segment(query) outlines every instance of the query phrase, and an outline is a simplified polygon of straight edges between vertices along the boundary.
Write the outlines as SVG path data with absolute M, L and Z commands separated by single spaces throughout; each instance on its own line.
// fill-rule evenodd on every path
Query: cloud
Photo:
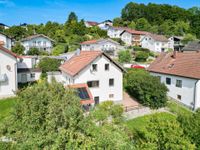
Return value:
M 0 0 L 0 6 L 11 7 L 15 6 L 15 3 L 13 1 L 9 0 Z

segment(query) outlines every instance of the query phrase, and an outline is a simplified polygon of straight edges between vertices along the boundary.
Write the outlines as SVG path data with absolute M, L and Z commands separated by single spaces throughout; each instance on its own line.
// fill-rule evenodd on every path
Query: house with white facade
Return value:
M 173 50 L 180 51 L 181 51 L 184 46 L 183 42 L 182 44 L 183 37 L 177 36 L 173 36 L 169 38 L 168 39 L 169 43 L 168 41 L 168 47 Z
M 168 96 L 185 105 L 195 110 L 200 107 L 200 56 L 200 52 L 177 52 L 175 51 L 171 53 L 161 53 L 159 57 L 149 66 L 148 71 L 154 76 L 158 77 L 162 83 L 164 83 L 167 87 L 169 91 L 168 92 Z
M 17 64 L 17 75 L 18 83 L 24 83 L 33 82 L 39 80 L 42 72 L 40 69 L 36 68 L 36 66 L 39 61 L 39 60 L 37 56 L 21 56 L 21 58 L 19 62 Z
M 17 79 L 17 65 L 18 59 L 21 58 L 14 53 L 7 49 L 3 47 L 0 47 L 0 97 L 6 97 L 15 95 L 16 92 L 18 88 Z
M 102 22 L 97 25 L 100 29 L 104 30 L 108 30 L 110 26 L 111 28 L 113 26 L 113 22 L 110 20 L 106 20 Z
M 0 33 L 0 45 L 10 50 L 11 50 L 12 43 L 12 39 L 3 33 Z
M 120 35 L 121 39 L 126 45 L 131 46 L 141 46 L 141 41 L 148 32 L 143 31 L 139 31 L 130 29 L 125 29 Z
M 3 23 L 0 23 L 0 27 L 2 27 L 4 29 L 8 29 L 11 28 L 7 25 Z
M 82 84 L 87 85 L 90 91 L 92 96 L 93 102 L 90 103 L 91 105 L 95 103 L 96 104 L 107 100 L 111 100 L 117 103 L 117 102 L 121 102 L 123 98 L 123 68 L 109 57 L 109 56 L 104 53 L 100 51 L 81 51 L 79 55 L 74 56 L 59 67 L 61 72 L 48 73 L 48 79 L 50 82 L 52 77 L 53 77 L 59 82 L 63 83 L 65 86 L 78 85 Z M 87 95 L 85 100 L 91 100 Z M 88 104 L 89 101 L 84 102 Z M 86 87 L 85 85 L 83 88 Z M 85 88 L 84 91 L 86 90 Z
M 161 35 L 154 34 L 148 33 L 150 34 L 146 34 L 141 41 L 141 47 L 146 48 L 154 52 L 163 52 L 167 51 L 169 47 L 168 43 L 168 39 L 165 36 Z
M 54 41 L 48 37 L 42 34 L 35 34 L 37 35 L 33 35 L 28 37 L 21 40 L 21 44 L 25 47 L 25 54 L 27 54 L 27 53 L 30 49 L 31 48 L 39 48 L 37 49 L 45 51 L 49 53 L 51 53 L 52 52 L 53 44 Z
M 117 53 L 122 47 L 119 43 L 111 39 L 101 39 L 97 40 L 93 40 L 85 41 L 81 43 L 81 51 L 102 51 L 112 56 L 117 55 Z
M 129 28 L 126 27 L 109 27 L 107 31 L 107 35 L 111 38 L 121 38 L 121 33 L 125 30 Z

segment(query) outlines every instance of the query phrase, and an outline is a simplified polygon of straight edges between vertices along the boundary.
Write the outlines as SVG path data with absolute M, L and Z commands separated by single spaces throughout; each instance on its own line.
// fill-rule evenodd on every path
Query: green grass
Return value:
M 147 115 L 140 117 L 130 120 L 129 119 L 126 123 L 127 128 L 133 133 L 136 133 L 136 131 L 142 131 L 146 130 L 146 126 L 147 127 L 149 123 L 152 118 L 157 117 L 161 119 L 162 121 L 162 119 L 168 121 L 176 120 L 176 116 L 173 115 L 168 113 L 163 112 L 161 113 L 156 113 L 151 115 Z
M 168 100 L 167 106 L 170 112 L 171 112 L 177 115 L 182 114 L 189 115 L 193 114 L 191 113 L 193 112 L 186 107 L 180 104 L 170 100 L 169 102 Z
M 13 107 L 14 107 L 16 99 L 16 97 L 11 97 L 13 98 L 8 98 L 0 100 L 0 123 L 2 123 L 4 119 L 8 116 L 9 116 L 10 112 L 11 112 Z

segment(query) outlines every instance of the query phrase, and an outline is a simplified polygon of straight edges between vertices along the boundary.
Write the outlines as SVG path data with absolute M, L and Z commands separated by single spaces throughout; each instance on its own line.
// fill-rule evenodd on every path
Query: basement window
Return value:
M 181 100 L 181 95 L 177 95 L 177 99 L 180 100 Z

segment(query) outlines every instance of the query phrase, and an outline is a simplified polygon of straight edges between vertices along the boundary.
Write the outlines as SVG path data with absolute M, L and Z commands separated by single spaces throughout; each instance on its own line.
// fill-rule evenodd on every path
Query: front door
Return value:
M 22 83 L 26 83 L 27 81 L 27 74 L 21 74 L 21 81 Z

